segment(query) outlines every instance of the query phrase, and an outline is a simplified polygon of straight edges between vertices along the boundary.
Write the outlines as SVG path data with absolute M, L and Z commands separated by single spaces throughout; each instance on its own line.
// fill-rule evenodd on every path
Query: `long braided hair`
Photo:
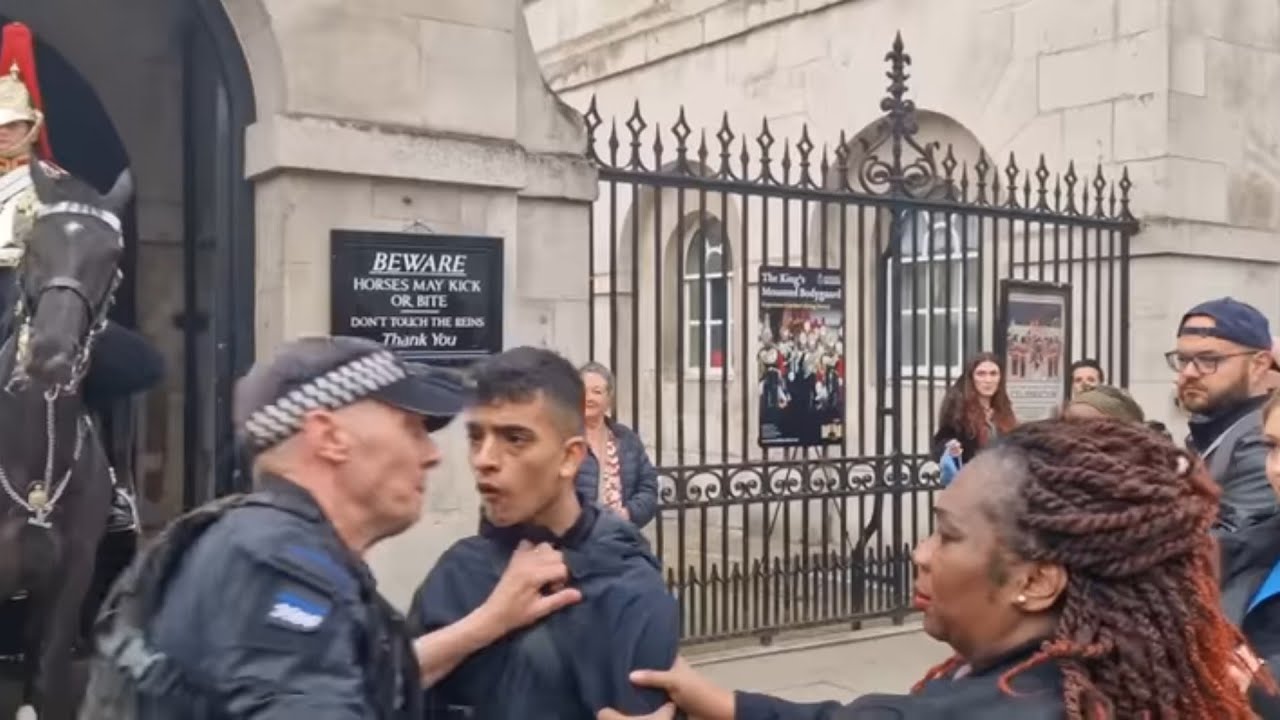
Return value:
M 1022 671 L 1045 662 L 1056 662 L 1063 672 L 1065 709 L 1069 720 L 1124 718 L 1155 720 L 1242 720 L 1256 717 L 1227 669 L 1239 664 L 1234 652 L 1245 640 L 1221 613 L 1216 578 L 1217 546 L 1208 533 L 1218 511 L 1217 490 L 1201 462 L 1143 426 L 1107 420 L 1037 422 L 1021 426 L 995 444 L 988 452 L 1003 453 L 1025 472 L 1010 507 L 1004 508 L 1008 548 L 1017 558 L 1062 565 L 1069 581 L 1059 601 L 1055 632 L 1032 657 L 1003 675 L 1000 688 L 1011 693 L 1009 682 Z M 960 662 L 956 657 L 931 670 L 923 682 L 950 673 Z M 1265 686 L 1274 692 L 1274 682 L 1264 678 Z

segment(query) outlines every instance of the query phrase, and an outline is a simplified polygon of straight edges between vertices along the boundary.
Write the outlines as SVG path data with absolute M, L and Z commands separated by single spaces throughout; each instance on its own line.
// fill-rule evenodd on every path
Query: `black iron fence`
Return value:
M 1043 160 L 1024 170 L 1013 156 L 1000 168 L 980 149 L 943 145 L 924 134 L 906 86 L 909 59 L 899 38 L 887 57 L 890 81 L 880 120 L 858 134 L 818 148 L 805 128 L 796 141 L 775 139 L 766 121 L 751 139 L 736 132 L 726 118 L 711 133 L 694 131 L 681 109 L 666 130 L 644 116 L 637 102 L 628 118 L 606 124 L 594 99 L 586 115 L 591 155 L 600 169 L 601 192 L 592 214 L 590 344 L 594 359 L 611 365 L 618 379 L 616 418 L 640 432 L 661 475 L 661 511 L 649 531 L 683 609 L 686 642 L 755 635 L 767 640 L 778 630 L 907 615 L 912 578 L 911 547 L 932 532 L 932 498 L 940 486 L 929 443 L 941 398 L 972 352 L 994 348 L 1001 279 L 1040 280 L 1068 284 L 1073 357 L 1052 360 L 1059 374 L 1073 358 L 1096 357 L 1127 385 L 1129 240 L 1136 227 L 1129 210 L 1129 176 L 1111 183 L 1100 168 L 1087 176 L 1050 173 Z M 797 312 L 781 325 L 760 314 L 760 267 L 819 268 L 839 277 L 844 293 L 834 313 Z M 802 401 L 844 421 L 832 444 L 810 449 L 762 447 L 761 416 Z

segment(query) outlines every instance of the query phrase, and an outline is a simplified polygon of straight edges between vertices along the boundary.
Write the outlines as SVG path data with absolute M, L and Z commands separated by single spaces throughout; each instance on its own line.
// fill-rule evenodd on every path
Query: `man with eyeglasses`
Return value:
M 1188 447 L 1201 455 L 1222 491 L 1218 528 L 1231 533 L 1253 525 L 1277 512 L 1276 497 L 1266 480 L 1265 467 L 1267 451 L 1262 439 L 1260 410 L 1265 400 L 1269 372 L 1277 368 L 1268 321 L 1255 307 L 1228 297 L 1205 302 L 1191 309 L 1180 322 L 1176 350 L 1165 354 L 1169 365 L 1177 373 L 1176 382 L 1180 404 L 1190 413 Z

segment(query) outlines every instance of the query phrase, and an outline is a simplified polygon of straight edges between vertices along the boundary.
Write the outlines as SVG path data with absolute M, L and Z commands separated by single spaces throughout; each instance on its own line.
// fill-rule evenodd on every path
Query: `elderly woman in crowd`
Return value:
M 1143 425 L 1172 442 L 1172 434 L 1164 424 L 1158 421 L 1145 419 L 1145 413 L 1127 392 L 1113 386 L 1101 385 L 1084 390 L 1069 401 L 1063 412 L 1063 417 L 1069 419 L 1093 419 L 1106 418 Z
M 657 513 L 658 495 L 657 472 L 648 457 L 642 441 L 634 431 L 613 419 L 609 414 L 613 404 L 614 379 L 609 369 L 598 363 L 590 363 L 581 368 L 586 394 L 584 416 L 587 438 L 590 450 L 579 471 L 576 482 L 579 493 L 588 501 L 595 502 L 627 519 L 638 527 L 645 527 Z
M 1100 385 L 1082 391 L 1068 402 L 1063 414 L 1066 419 L 1093 419 L 1108 418 L 1138 424 L 1145 423 L 1145 415 L 1141 407 L 1123 390 L 1109 385 Z
M 1216 585 L 1217 547 L 1209 532 L 1217 514 L 1218 492 L 1200 460 L 1137 424 L 1102 420 L 1058 420 L 1026 424 L 1002 437 L 963 468 L 954 482 L 936 496 L 936 530 L 912 554 L 918 571 L 914 600 L 929 635 L 950 645 L 956 655 L 928 673 L 910 694 L 869 694 L 844 707 L 837 703 L 793 703 L 763 695 L 722 690 L 681 661 L 670 671 L 635 673 L 633 682 L 666 690 L 674 703 L 693 716 L 713 720 L 824 720 L 982 718 L 986 720 L 1156 720 L 1245 720 L 1273 716 L 1275 683 L 1258 669 L 1239 632 L 1222 614 Z M 604 710 L 603 720 L 623 717 Z

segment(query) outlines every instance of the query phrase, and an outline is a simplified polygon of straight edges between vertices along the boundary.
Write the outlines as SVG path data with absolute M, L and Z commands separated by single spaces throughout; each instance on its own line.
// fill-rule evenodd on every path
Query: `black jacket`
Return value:
M 627 426 L 607 419 L 608 426 L 615 436 L 619 459 L 623 505 L 628 512 L 631 522 L 641 529 L 654 519 L 658 506 L 658 475 L 639 436 Z M 575 481 L 577 492 L 592 504 L 598 500 L 600 471 L 599 459 L 590 450 L 581 465 Z
M 960 427 L 949 422 L 945 422 L 938 427 L 933 437 L 931 445 L 931 459 L 935 461 L 939 460 L 946 448 L 946 444 L 952 440 L 958 440 L 962 446 L 962 461 L 967 464 L 980 450 L 978 438 L 966 428 Z
M 139 719 L 230 720 L 405 720 L 419 716 L 420 684 L 418 668 L 403 621 L 377 593 L 370 570 L 340 540 L 308 492 L 291 483 L 273 478 L 244 505 L 217 521 L 184 553 L 146 630 L 150 644 L 173 663 L 191 693 L 157 692 L 144 700 Z
M 410 611 L 410 627 L 416 635 L 449 625 L 478 608 L 491 593 L 520 539 L 551 542 L 561 548 L 571 572 L 570 585 L 582 591 L 584 600 L 475 653 L 426 692 L 427 718 L 473 717 L 479 720 L 593 720 L 600 709 L 610 706 L 628 714 L 648 714 L 666 702 L 663 694 L 640 689 L 629 683 L 628 672 L 638 669 L 670 666 L 675 659 L 679 636 L 679 618 L 675 600 L 664 587 L 659 565 L 638 530 L 615 515 L 587 504 L 576 526 L 559 539 L 539 528 L 495 528 L 485 523 L 481 535 L 460 540 L 442 556 L 415 595 Z M 452 708 L 466 708 L 471 714 L 450 715 Z
M 792 703 L 768 696 L 749 693 L 737 693 L 735 720 L 969 720 L 1060 720 L 1065 717 L 1062 695 L 1062 675 L 1053 663 L 1041 664 L 1018 674 L 1011 684 L 1017 695 L 1007 694 L 998 687 L 998 681 L 1003 674 L 1032 655 L 1039 646 L 1039 642 L 1019 648 L 959 679 L 940 678 L 930 682 L 917 694 L 907 695 L 874 694 L 861 697 L 846 706 L 834 702 L 807 704 Z
M 1268 577 L 1280 563 L 1280 516 L 1274 515 L 1261 523 L 1235 533 L 1222 535 L 1219 540 L 1222 557 L 1221 566 L 1221 588 L 1223 611 L 1229 620 L 1239 626 L 1254 649 L 1273 667 L 1280 667 L 1280 594 L 1265 593 L 1259 597 L 1259 591 Z

